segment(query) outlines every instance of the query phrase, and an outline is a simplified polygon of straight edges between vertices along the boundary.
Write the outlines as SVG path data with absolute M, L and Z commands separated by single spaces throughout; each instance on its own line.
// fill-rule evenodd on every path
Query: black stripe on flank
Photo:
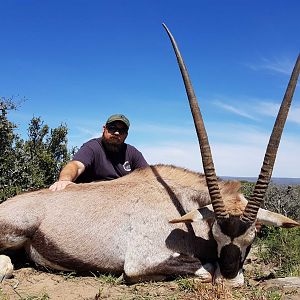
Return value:
M 97 271 L 107 273 L 121 274 L 123 270 L 123 264 L 119 269 L 121 270 L 115 270 L 118 268 L 114 267 L 110 268 L 109 266 L 105 266 L 105 261 L 102 265 L 101 262 L 93 260 L 93 258 L 86 257 L 85 261 L 80 260 L 76 256 L 68 254 L 63 251 L 52 241 L 45 236 L 41 231 L 37 231 L 34 235 L 31 240 L 31 245 L 40 255 L 51 263 L 55 264 L 64 268 L 67 269 L 76 271 L 80 273 L 82 272 Z M 77 251 L 72 251 L 75 253 Z M 34 260 L 34 257 L 31 258 Z

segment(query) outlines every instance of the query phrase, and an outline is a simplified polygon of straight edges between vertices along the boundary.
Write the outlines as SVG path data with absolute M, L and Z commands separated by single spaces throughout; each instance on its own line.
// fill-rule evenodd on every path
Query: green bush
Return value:
M 0 97 L 0 203 L 21 192 L 43 188 L 48 186 L 56 180 L 62 166 L 70 159 L 71 153 L 67 148 L 67 137 L 68 129 L 66 125 L 62 124 L 58 128 L 51 129 L 38 117 L 33 117 L 28 126 L 28 140 L 23 140 L 15 133 L 16 125 L 8 119 L 9 112 L 17 107 L 13 100 Z
M 258 254 L 265 264 L 271 264 L 274 268 L 276 276 L 280 277 L 285 276 L 300 276 L 300 228 L 285 229 L 283 228 L 277 228 L 270 226 L 263 226 L 259 235 L 260 239 L 257 239 L 256 243 L 258 246 Z M 262 207 L 274 212 L 280 213 L 297 221 L 300 219 L 300 186 L 277 185 L 271 183 L 268 188 Z M 247 182 L 242 182 L 242 191 L 246 197 L 251 194 L 255 184 Z
M 281 185 L 270 183 L 265 196 L 261 207 L 269 210 L 283 215 L 296 220 L 300 221 L 300 186 L 298 185 L 293 186 L 287 185 Z M 253 190 L 255 184 L 248 182 L 242 182 L 242 192 L 246 197 L 250 196 Z

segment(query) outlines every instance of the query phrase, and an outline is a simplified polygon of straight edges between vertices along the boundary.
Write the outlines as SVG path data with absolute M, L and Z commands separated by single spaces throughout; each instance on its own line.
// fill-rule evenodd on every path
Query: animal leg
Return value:
M 138 265 L 133 261 L 129 263 L 125 263 L 124 272 L 125 270 L 125 278 L 129 283 L 133 283 L 141 281 L 159 280 L 160 281 L 172 276 L 195 276 L 200 279 L 201 282 L 212 282 L 213 275 L 214 271 L 214 264 L 209 263 L 202 265 L 199 259 L 186 255 L 175 253 L 172 257 L 156 265 L 150 266 L 145 264 L 145 262 Z
M 23 230 L 14 226 L 8 222 L 1 220 L 0 225 L 0 251 L 8 249 L 19 249 L 23 247 L 28 240 L 27 234 L 26 230 Z M 7 278 L 11 277 L 13 270 L 13 265 L 10 258 L 6 255 L 0 255 L 0 282 Z
M 19 249 L 23 247 L 28 239 L 28 236 L 26 230 L 23 230 L 19 228 L 15 228 L 15 227 L 10 225 L 3 222 L 0 222 L 0 251 L 2 251 L 8 249 Z
M 9 257 L 5 255 L 0 255 L 0 283 L 6 278 L 10 278 L 12 275 L 13 270 L 13 266 Z

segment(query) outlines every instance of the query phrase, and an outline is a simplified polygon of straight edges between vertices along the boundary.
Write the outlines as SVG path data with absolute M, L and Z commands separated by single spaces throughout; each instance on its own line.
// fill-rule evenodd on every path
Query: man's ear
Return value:
M 300 224 L 297 222 L 283 215 L 276 213 L 263 209 L 260 208 L 257 215 L 257 222 L 266 225 L 270 225 L 278 227 L 288 228 L 293 227 L 300 226 Z
M 206 220 L 215 218 L 215 215 L 211 204 L 206 206 L 190 212 L 184 215 L 179 218 L 175 219 L 169 221 L 169 223 L 187 223 L 196 222 L 202 220 Z

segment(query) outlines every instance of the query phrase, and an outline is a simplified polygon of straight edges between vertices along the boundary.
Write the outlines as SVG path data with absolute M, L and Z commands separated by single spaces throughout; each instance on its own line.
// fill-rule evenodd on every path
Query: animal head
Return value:
M 229 212 L 226 218 L 217 219 L 212 205 L 208 205 L 197 210 L 188 213 L 177 219 L 170 220 L 170 223 L 186 223 L 197 222 L 205 220 L 212 224 L 211 229 L 211 233 L 217 244 L 217 256 L 218 254 L 217 268 L 214 275 L 214 281 L 219 282 L 224 280 L 229 284 L 235 286 L 242 285 L 244 282 L 242 267 L 249 252 L 252 244 L 256 236 L 256 225 L 261 224 L 287 228 L 298 226 L 300 226 L 300 224 L 289 218 L 279 214 L 260 208 L 259 208 L 255 222 L 250 222 L 242 220 L 243 210 L 245 208 L 247 201 L 241 193 L 235 195 L 239 198 L 239 202 L 230 203 L 226 208 Z
M 261 170 L 252 195 L 247 200 L 239 193 L 231 193 L 235 199 L 240 199 L 233 204 L 229 204 L 222 193 L 219 187 L 206 131 L 202 117 L 194 91 L 185 65 L 175 40 L 168 28 L 163 24 L 171 41 L 175 53 L 185 86 L 196 129 L 200 147 L 204 172 L 211 201 L 211 205 L 192 212 L 185 215 L 178 219 L 170 221 L 171 223 L 184 222 L 192 222 L 205 219 L 213 219 L 212 230 L 212 234 L 218 245 L 218 267 L 214 277 L 217 279 L 223 277 L 234 285 L 243 283 L 242 266 L 256 235 L 256 222 L 263 224 L 287 227 L 300 226 L 300 224 L 284 216 L 267 211 L 260 208 L 262 202 L 271 178 L 273 168 L 282 133 L 291 103 L 300 70 L 300 54 L 298 57 L 294 68 L 272 132 L 266 152 Z

